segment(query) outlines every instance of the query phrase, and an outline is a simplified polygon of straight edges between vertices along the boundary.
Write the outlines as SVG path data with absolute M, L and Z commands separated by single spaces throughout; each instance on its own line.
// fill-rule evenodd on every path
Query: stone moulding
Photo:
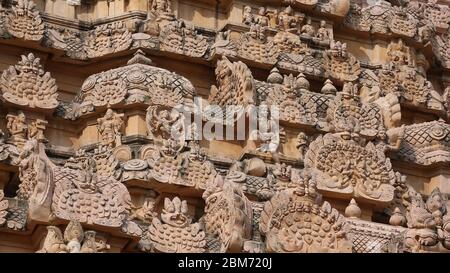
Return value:
M 31 108 L 35 108 L 47 110 L 54 110 L 58 105 L 58 96 L 56 83 L 49 73 L 44 71 L 40 63 L 40 59 L 35 57 L 31 52 L 30 54 L 21 56 L 21 60 L 14 66 L 11 66 L 2 73 L 0 80 L 0 88 L 2 93 L 3 99 L 9 103 L 21 106 L 26 106 Z

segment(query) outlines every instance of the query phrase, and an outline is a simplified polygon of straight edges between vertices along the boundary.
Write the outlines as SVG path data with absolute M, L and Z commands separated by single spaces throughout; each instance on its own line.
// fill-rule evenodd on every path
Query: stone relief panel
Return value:
M 329 133 L 319 137 L 311 143 L 305 157 L 305 166 L 308 168 L 315 168 L 323 174 L 323 180 L 319 180 L 317 187 L 320 190 L 327 192 L 336 192 L 343 196 L 353 196 L 365 199 L 370 202 L 390 203 L 394 197 L 394 183 L 396 178 L 390 161 L 384 154 L 385 148 L 381 145 L 376 145 L 372 142 L 367 142 L 356 132 L 351 133 L 347 131 L 339 133 Z
M 100 253 L 107 250 L 111 247 L 104 239 L 98 238 L 96 232 L 91 230 L 87 231 L 84 231 L 81 225 L 78 221 L 70 221 L 68 225 L 67 225 L 63 234 L 60 228 L 56 226 L 47 226 L 47 234 L 45 238 L 41 249 L 36 252 L 38 253 Z
M 290 189 L 286 189 L 276 194 L 264 205 L 259 226 L 261 233 L 265 236 L 266 244 L 266 248 L 268 252 L 298 252 L 302 253 L 319 252 L 351 252 L 351 244 L 347 236 L 344 217 L 326 201 L 322 202 L 318 201 L 317 183 L 320 179 L 314 171 L 309 171 L 305 170 L 302 175 L 297 187 Z
M 83 31 L 49 24 L 45 36 L 45 44 L 47 45 L 64 51 L 67 56 L 76 59 L 85 60 L 119 52 L 124 51 L 129 49 L 133 41 L 131 32 L 130 32 L 122 21 L 117 21 L 115 22 L 98 25 L 91 30 Z
M 3 100 L 9 103 L 21 106 L 26 106 L 32 108 L 54 110 L 58 105 L 58 96 L 56 83 L 49 73 L 44 71 L 39 58 L 36 58 L 31 52 L 30 54 L 21 56 L 21 60 L 15 65 L 3 71 L 0 81 L 0 87 L 2 92 Z
M 159 47 L 160 50 L 198 58 L 207 58 L 210 48 L 210 38 L 198 33 L 195 26 L 188 24 L 183 20 L 176 18 L 172 11 L 170 1 L 164 0 L 154 0 L 152 3 L 146 20 L 141 23 L 141 32 L 146 34 L 141 35 L 139 44 L 143 44 L 147 47 Z
M 239 187 L 235 183 L 240 180 L 238 177 L 243 177 L 231 172 L 224 179 L 221 175 L 217 175 L 213 181 L 209 183 L 207 188 L 203 194 L 203 198 L 206 202 L 205 213 L 202 218 L 204 225 L 209 248 L 209 252 L 240 252 L 244 246 L 244 241 L 250 239 L 252 227 L 251 221 L 252 217 L 252 208 L 250 202 Z
M 330 46 L 330 50 L 325 51 L 323 57 L 324 59 L 325 75 L 334 79 L 341 81 L 354 81 L 358 79 L 361 72 L 360 65 L 359 63 L 353 55 L 347 51 L 347 47 L 346 43 L 342 43 L 338 41 L 332 41 Z
M 110 169 L 115 169 L 114 164 L 107 161 L 109 166 L 105 166 L 102 156 L 98 154 L 93 158 L 80 151 L 77 157 L 69 159 L 64 167 L 55 169 L 54 174 L 55 186 L 52 201 L 52 209 L 54 213 L 58 218 L 70 220 L 75 219 L 82 223 L 94 224 L 113 227 L 121 227 L 125 222 L 130 212 L 130 195 L 126 187 L 116 179 Z
M 413 49 L 405 45 L 403 41 L 400 39 L 389 43 L 387 54 L 388 58 L 388 63 L 381 68 L 378 72 L 380 90 L 383 96 L 390 93 L 395 94 L 403 101 L 408 104 L 426 108 L 432 111 L 444 111 L 443 97 L 436 91 L 430 81 L 427 80 L 424 66 L 427 66 L 426 61 L 422 60 L 421 55 L 416 54 Z
M 442 119 L 438 121 L 435 121 L 422 123 L 406 126 L 403 129 L 399 128 L 394 128 L 390 130 L 389 134 L 396 134 L 399 130 L 404 130 L 404 132 L 400 147 L 396 155 L 399 158 L 404 161 L 411 162 L 422 165 L 430 165 L 448 161 L 450 156 L 449 152 L 450 140 L 449 136 L 450 128 Z
M 86 114 L 99 107 L 118 106 L 126 104 L 141 103 L 156 105 L 165 105 L 171 107 L 178 105 L 192 105 L 195 93 L 195 89 L 190 81 L 183 77 L 163 69 L 152 66 L 152 62 L 149 58 L 145 57 L 143 52 L 138 49 L 133 58 L 129 60 L 126 66 L 110 70 L 89 76 L 83 84 L 80 92 L 74 100 L 72 108 L 76 111 L 75 116 Z
M 153 252 L 176 253 L 203 253 L 206 249 L 206 244 L 205 233 L 199 223 L 192 223 L 192 218 L 188 214 L 188 208 L 187 203 L 184 199 L 183 201 L 178 197 L 176 197 L 171 200 L 169 198 L 165 198 L 163 208 L 160 216 L 161 220 L 157 217 L 153 217 L 152 223 L 148 228 L 148 230 L 144 235 L 140 242 L 140 247 L 145 251 Z
M 387 1 L 378 1 L 374 4 L 366 7 L 362 7 L 358 4 L 354 3 L 350 5 L 350 10 L 344 22 L 349 27 L 360 31 L 397 36 L 412 38 L 419 42 L 424 43 L 429 42 L 433 32 L 437 31 L 441 32 L 448 29 L 447 23 L 450 19 L 448 12 L 448 7 L 437 4 L 436 1 L 430 1 L 423 3 L 416 1 L 405 1 L 400 5 L 394 6 Z
M 449 240 L 449 223 L 447 194 L 441 193 L 440 189 L 436 187 L 428 198 L 425 203 L 419 193 L 411 194 L 409 196 L 409 202 L 406 212 L 407 225 L 408 229 L 405 235 L 405 248 L 411 252 L 415 252 L 444 251 L 450 249 Z
M 4 26 L 7 33 L 14 37 L 26 40 L 34 41 L 39 42 L 43 39 L 45 28 L 44 23 L 37 8 L 35 3 L 30 0 L 19 0 L 13 6 L 12 4 L 11 10 L 6 11 Z

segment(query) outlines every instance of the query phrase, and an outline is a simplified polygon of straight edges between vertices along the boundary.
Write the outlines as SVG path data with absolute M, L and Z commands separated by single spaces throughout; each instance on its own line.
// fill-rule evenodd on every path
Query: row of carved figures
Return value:
M 251 194 L 252 187 L 256 188 L 256 192 L 264 207 L 259 224 L 261 234 L 266 234 L 265 248 L 269 251 L 293 252 L 349 250 L 344 234 L 328 235 L 329 227 L 325 224 L 323 233 L 309 239 L 305 238 L 306 244 L 300 242 L 290 246 L 289 236 L 295 236 L 289 232 L 278 233 L 281 227 L 262 217 L 269 217 L 280 205 L 282 210 L 294 197 L 299 199 L 295 206 L 305 207 L 306 216 L 314 206 L 317 189 L 327 196 L 327 192 L 338 192 L 348 200 L 354 197 L 365 202 L 380 202 L 392 208 L 391 225 L 405 225 L 405 214 L 408 224 L 405 245 L 417 252 L 440 243 L 446 247 L 448 221 L 445 196 L 438 191 L 433 192 L 426 207 L 419 195 L 405 185 L 404 177 L 393 171 L 389 161 L 383 154 L 383 145 L 365 141 L 357 131 L 338 131 L 320 136 L 312 141 L 305 156 L 305 170 L 299 170 L 283 163 L 274 165 L 266 179 L 266 165 L 260 160 L 250 160 L 242 166 L 233 166 L 225 178 L 215 173 L 213 165 L 208 162 L 194 141 L 186 154 L 180 153 L 186 144 L 180 140 L 164 141 L 164 124 L 160 127 L 154 127 L 153 119 L 148 119 L 149 129 L 156 143 L 145 147 L 142 159 L 122 164 L 116 160 L 110 146 L 100 146 L 93 155 L 80 151 L 62 167 L 56 166 L 46 157 L 41 139 L 26 135 L 28 139 L 22 147 L 18 156 L 20 184 L 17 197 L 29 201 L 29 213 L 34 217 L 49 216 L 50 212 L 59 218 L 69 220 L 75 219 L 83 223 L 119 227 L 126 233 L 142 237 L 141 248 L 152 251 L 180 251 L 197 250 L 206 243 L 213 248 L 207 251 L 219 251 L 214 240 L 219 240 L 220 251 L 238 251 L 246 245 L 243 239 L 236 244 L 226 245 L 228 233 L 235 228 L 224 231 L 220 228 L 237 223 L 246 223 L 246 227 L 239 227 L 243 231 L 237 235 L 249 240 L 252 227 L 251 216 L 254 210 L 244 194 Z M 152 203 L 147 203 L 144 210 L 131 216 L 130 196 L 120 179 L 132 174 L 138 174 L 131 178 L 146 181 L 155 180 L 160 183 L 173 184 L 179 183 L 204 190 L 203 196 L 206 200 L 205 219 L 213 218 L 206 222 L 208 236 L 204 235 L 198 225 L 191 224 L 191 218 L 187 216 L 187 204 L 177 199 L 165 201 L 163 213 L 160 220 L 154 217 Z M 174 227 L 174 232 L 185 233 L 185 228 L 189 226 L 190 242 L 187 246 L 179 242 L 154 242 L 168 226 Z M 214 216 L 219 210 L 213 208 L 222 197 L 231 203 L 229 209 L 242 218 L 218 226 L 216 216 L 220 219 L 230 219 L 222 215 Z M 324 214 L 331 212 L 333 221 L 338 221 L 338 213 L 329 209 L 329 203 L 317 204 Z M 26 123 L 19 119 L 11 121 L 12 126 L 25 134 Z M 135 218 L 151 224 L 147 231 L 133 221 Z M 346 216 L 353 217 L 359 215 L 349 209 Z M 139 176 L 140 173 L 149 171 L 151 176 Z M 8 150 L 18 146 L 11 144 L 5 144 Z M 342 223 L 336 222 L 335 230 L 340 230 Z M 194 184 L 183 184 L 191 178 Z M 432 130 L 432 134 L 438 134 L 440 130 Z M 248 247 L 259 244 L 250 242 Z M 111 122 L 113 127 L 121 123 Z M 198 181 L 203 181 L 204 185 L 197 185 Z M 41 217 L 42 222 L 50 219 Z M 259 179 L 262 183 L 254 185 Z M 235 204 L 240 197 L 239 206 Z M 440 202 L 438 206 L 432 202 Z
M 0 37 L 11 37 L 40 42 L 44 40 L 43 44 L 65 51 L 67 56 L 78 59 L 89 59 L 133 48 L 144 47 L 177 53 L 194 57 L 208 58 L 211 54 L 211 50 L 221 54 L 238 55 L 245 59 L 253 52 L 255 61 L 274 63 L 278 61 L 288 69 L 300 71 L 304 65 L 309 66 L 317 65 L 306 57 L 306 61 L 311 63 L 298 66 L 303 61 L 286 55 L 277 56 L 277 50 L 297 54 L 301 51 L 309 52 L 294 33 L 313 40 L 327 48 L 333 40 L 333 34 L 326 21 L 321 20 L 317 30 L 313 27 L 311 18 L 307 18 L 305 24 L 299 27 L 306 16 L 302 13 L 296 13 L 290 5 L 280 12 L 276 9 L 270 12 L 262 6 L 257 13 L 253 15 L 251 6 L 245 6 L 243 10 L 243 23 L 250 25 L 250 31 L 242 34 L 241 41 L 230 41 L 227 30 L 218 34 L 213 45 L 212 38 L 199 34 L 195 27 L 176 18 L 170 7 L 170 1 L 164 0 L 153 1 L 147 19 L 139 23 L 138 32 L 133 35 L 121 21 L 100 25 L 89 31 L 81 31 L 67 28 L 44 22 L 32 0 L 20 0 L 9 9 L 2 8 L 0 14 Z M 392 6 L 384 0 L 363 9 L 357 4 L 339 4 L 329 2 L 331 7 L 346 6 L 350 11 L 344 24 L 358 30 L 385 33 L 390 31 L 396 34 L 388 39 L 397 37 L 406 38 L 416 37 L 419 41 L 431 45 L 436 56 L 443 66 L 447 67 L 450 58 L 447 50 L 449 11 L 447 6 L 439 5 L 434 1 L 423 3 L 416 1 L 408 1 L 402 6 Z M 266 28 L 269 26 L 277 27 L 278 31 L 272 42 L 265 46 L 261 46 L 251 40 L 266 41 Z
M 435 189 L 425 202 L 411 187 L 404 195 L 402 210 L 397 206 L 388 222 L 395 227 L 358 220 L 361 216 L 361 210 L 353 198 L 345 210 L 345 217 L 335 209 L 326 201 L 322 201 L 317 189 L 318 173 L 305 169 L 294 183 L 288 188 L 277 191 L 270 200 L 259 204 L 249 201 L 236 184 L 233 173 L 224 178 L 218 176 L 207 188 L 203 194 L 206 203 L 203 216 L 195 224 L 189 211 L 187 202 L 177 197 L 170 199 L 166 197 L 160 214 L 154 211 L 155 204 L 151 201 L 147 202 L 141 213 L 148 226 L 138 244 L 138 249 L 142 251 L 174 253 L 204 252 L 350 252 L 355 251 L 355 240 L 359 226 L 369 228 L 368 242 L 377 244 L 386 232 L 401 242 L 395 252 L 418 252 L 449 251 L 450 219 L 448 211 L 449 206 L 446 195 Z M 108 248 L 106 242 L 102 240 L 95 242 L 95 231 L 83 240 L 81 225 L 77 222 L 71 222 L 66 229 L 63 240 L 60 229 L 53 226 L 48 227 L 48 233 L 40 252 L 95 252 Z M 392 241 L 385 242 L 378 250 L 383 252 L 390 248 Z

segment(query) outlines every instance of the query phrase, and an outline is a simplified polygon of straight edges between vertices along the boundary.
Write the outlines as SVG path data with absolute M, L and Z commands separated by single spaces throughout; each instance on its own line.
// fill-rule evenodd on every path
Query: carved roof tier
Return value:
M 152 62 L 149 58 L 145 57 L 142 51 L 138 49 L 133 58 L 129 60 L 126 66 L 110 70 L 89 76 L 84 82 L 79 93 L 73 102 L 72 109 L 75 113 L 75 116 L 83 115 L 93 111 L 98 108 L 112 107 L 117 105 L 136 104 L 162 105 L 172 107 L 179 105 L 184 105 L 191 106 L 193 103 L 193 98 L 195 94 L 195 88 L 189 80 L 177 74 L 164 69 L 153 66 Z

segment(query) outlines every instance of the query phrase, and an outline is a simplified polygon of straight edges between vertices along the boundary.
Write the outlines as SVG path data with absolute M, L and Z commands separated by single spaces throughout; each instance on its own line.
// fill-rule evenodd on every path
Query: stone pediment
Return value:
M 86 114 L 94 108 L 106 108 L 104 107 L 138 103 L 142 104 L 161 105 L 172 107 L 179 105 L 186 105 L 191 106 L 193 103 L 193 97 L 195 94 L 195 88 L 189 80 L 177 74 L 164 69 L 153 66 L 151 60 L 145 57 L 142 51 L 138 50 L 134 57 L 128 61 L 127 65 L 123 67 L 113 69 L 89 76 L 82 85 L 80 92 L 75 99 L 73 108 L 78 111 L 78 115 Z
M 283 190 L 272 197 L 270 201 L 266 202 L 262 211 L 259 226 L 260 232 L 265 236 L 266 242 L 265 241 L 267 252 L 298 253 L 325 252 L 351 252 L 351 243 L 347 237 L 345 225 L 346 225 L 345 218 L 327 202 L 322 202 L 318 201 L 317 184 L 320 180 L 316 173 L 305 170 L 302 175 L 297 187 Z
M 389 204 L 394 198 L 394 185 L 396 177 L 391 164 L 390 159 L 385 156 L 383 146 L 376 146 L 371 142 L 366 143 L 358 133 L 341 132 L 341 133 L 327 134 L 320 136 L 311 143 L 305 157 L 305 168 L 313 168 L 321 172 L 324 178 L 318 180 L 317 188 L 322 191 L 330 194 L 337 193 L 341 196 L 354 197 L 362 198 L 369 202 Z
M 52 110 L 56 108 L 59 103 L 57 99 L 58 97 L 56 82 L 51 76 L 49 72 L 44 71 L 39 58 L 36 58 L 31 52 L 30 54 L 21 56 L 21 60 L 14 66 L 11 66 L 2 73 L 0 80 L 0 92 L 1 90 L 3 100 L 11 104 L 45 110 Z

